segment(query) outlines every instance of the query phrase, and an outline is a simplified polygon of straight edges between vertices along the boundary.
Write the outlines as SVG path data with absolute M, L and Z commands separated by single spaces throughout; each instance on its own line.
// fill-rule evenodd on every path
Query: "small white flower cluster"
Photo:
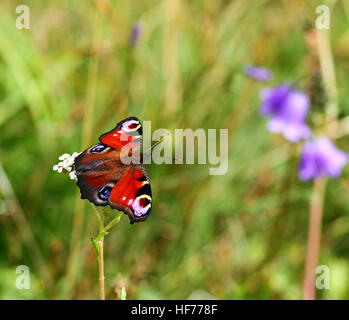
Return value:
M 77 179 L 76 172 L 74 168 L 74 166 L 75 158 L 81 153 L 75 152 L 72 155 L 65 153 L 58 158 L 62 161 L 58 163 L 59 164 L 53 166 L 53 170 L 58 172 L 61 173 L 65 171 L 70 173 L 69 174 L 69 175 L 72 180 L 76 180 Z

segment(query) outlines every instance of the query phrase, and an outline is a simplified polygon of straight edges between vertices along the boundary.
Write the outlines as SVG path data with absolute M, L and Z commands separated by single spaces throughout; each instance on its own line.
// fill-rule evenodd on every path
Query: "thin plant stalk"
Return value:
M 308 245 L 307 249 L 305 269 L 304 284 L 304 300 L 313 300 L 316 298 L 315 283 L 315 272 L 319 258 L 320 250 L 321 237 L 321 233 L 323 210 L 323 202 L 326 186 L 326 178 L 322 178 L 314 180 L 313 190 L 310 207 L 310 217 L 308 233 Z
M 310 209 L 310 214 L 308 234 L 308 242 L 303 289 L 304 299 L 309 300 L 316 299 L 315 282 L 315 273 L 320 254 L 321 228 L 323 212 L 323 204 L 326 186 L 326 178 L 321 178 L 314 181 Z M 326 95 L 328 100 L 326 107 L 326 115 L 327 135 L 334 141 L 337 135 L 338 127 L 337 119 L 338 113 L 338 96 L 333 58 L 331 50 L 330 39 L 330 33 L 326 30 L 317 30 L 317 47 L 322 77 L 325 87 Z M 330 123 L 334 125 L 329 126 Z
M 95 206 L 93 206 L 98 218 L 99 224 L 99 235 L 95 238 L 91 237 L 91 241 L 96 251 L 98 268 L 99 281 L 100 297 L 101 300 L 105 300 L 105 288 L 104 265 L 104 237 L 108 234 L 108 230 L 115 226 L 120 220 L 122 214 L 121 212 L 116 215 L 108 225 L 104 226 L 104 217 L 105 213 L 104 209 L 99 212 Z
M 105 295 L 104 276 L 104 251 L 103 247 L 104 243 L 104 238 L 102 238 L 102 239 L 98 241 L 99 249 L 99 257 L 98 262 L 99 260 L 99 275 L 100 293 L 100 298 L 101 300 L 105 300 Z
M 100 298 L 101 300 L 105 300 L 105 295 L 104 276 L 104 235 L 98 242 L 99 251 L 98 258 L 99 280 L 100 288 Z M 99 219 L 100 225 L 100 234 L 104 232 L 104 215 L 103 211 L 100 215 L 100 221 Z

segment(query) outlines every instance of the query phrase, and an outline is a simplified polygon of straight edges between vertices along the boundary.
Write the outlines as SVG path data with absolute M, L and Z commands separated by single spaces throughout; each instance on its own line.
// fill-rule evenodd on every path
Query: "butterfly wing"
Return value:
M 145 170 L 141 165 L 132 164 L 124 164 L 121 158 L 122 148 L 129 144 L 132 148 L 138 148 L 141 140 L 142 129 L 139 120 L 133 116 L 118 123 L 114 129 L 100 137 L 101 143 L 91 147 L 86 150 L 75 159 L 75 167 L 77 174 L 77 184 L 80 189 L 82 199 L 86 199 L 98 206 L 104 206 L 108 205 L 123 212 L 129 216 L 131 223 L 145 220 L 151 212 L 152 202 L 152 198 L 150 184 L 148 176 Z
M 110 194 L 109 201 L 111 207 L 122 211 L 128 215 L 131 223 L 145 220 L 150 215 L 152 207 L 152 197 L 149 179 L 145 170 L 142 166 L 138 165 L 129 167 L 126 169 L 121 178 L 115 185 Z
M 140 145 L 142 136 L 142 129 L 141 124 L 138 118 L 134 117 L 129 117 L 118 123 L 115 128 L 108 132 L 100 136 L 99 140 L 103 143 L 117 150 L 121 151 L 123 147 L 127 145 L 134 149 L 138 149 Z
M 77 176 L 77 185 L 79 186 L 82 199 L 87 199 L 98 206 L 104 206 L 108 205 L 108 197 L 105 196 L 106 193 L 110 192 L 122 175 L 125 169 L 125 167 L 120 160 L 120 152 L 103 144 L 98 144 L 91 147 L 86 150 L 77 157 L 74 164 Z

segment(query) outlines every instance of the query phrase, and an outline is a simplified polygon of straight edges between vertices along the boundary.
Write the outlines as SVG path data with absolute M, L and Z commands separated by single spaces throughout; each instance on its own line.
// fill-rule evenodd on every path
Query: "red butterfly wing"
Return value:
M 135 148 L 139 147 L 142 136 L 142 129 L 140 121 L 135 117 L 130 117 L 118 123 L 116 127 L 112 130 L 100 136 L 99 140 L 103 143 L 117 150 L 121 151 L 121 149 L 127 145 L 131 148 Z
M 132 166 L 126 169 L 120 180 L 119 180 L 111 191 L 109 199 L 110 205 L 115 208 L 124 212 L 129 216 L 131 223 L 145 220 L 151 212 L 152 202 L 152 195 L 149 180 L 143 167 L 139 166 Z

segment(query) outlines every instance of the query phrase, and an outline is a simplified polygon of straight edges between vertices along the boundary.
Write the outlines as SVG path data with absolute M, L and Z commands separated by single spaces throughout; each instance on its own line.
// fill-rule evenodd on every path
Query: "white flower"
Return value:
M 74 171 L 70 172 L 69 175 L 71 180 L 77 180 L 77 177 L 75 169 Z
M 75 158 L 81 153 L 75 152 L 71 155 L 67 153 L 65 153 L 58 158 L 60 160 L 62 160 L 59 163 L 53 166 L 53 170 L 58 172 L 60 173 L 65 172 L 69 172 L 69 175 L 72 180 L 76 180 L 77 179 L 76 172 L 74 166 Z
M 67 159 L 71 157 L 68 153 L 65 153 L 59 157 L 59 160 L 63 160 Z

